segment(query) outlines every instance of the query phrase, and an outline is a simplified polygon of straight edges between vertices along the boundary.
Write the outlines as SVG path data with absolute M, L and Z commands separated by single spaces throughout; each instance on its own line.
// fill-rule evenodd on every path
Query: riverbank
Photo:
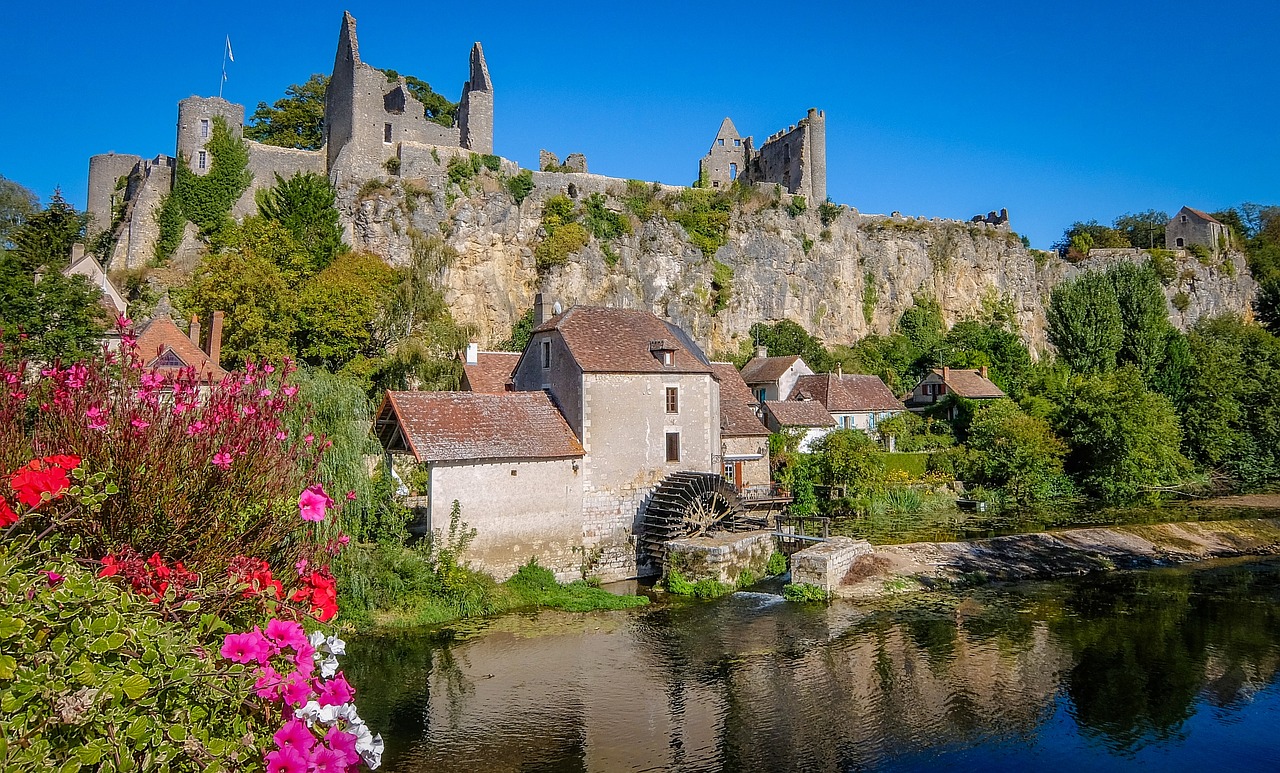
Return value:
M 1131 525 L 1006 536 L 962 542 L 927 542 L 873 547 L 871 554 L 860 559 L 833 592 L 838 598 L 870 598 L 892 593 L 954 586 L 1075 576 L 1103 570 L 1148 568 L 1215 558 L 1280 554 L 1280 518 L 1258 518 L 1242 520 Z M 1236 501 L 1222 506 L 1242 506 Z

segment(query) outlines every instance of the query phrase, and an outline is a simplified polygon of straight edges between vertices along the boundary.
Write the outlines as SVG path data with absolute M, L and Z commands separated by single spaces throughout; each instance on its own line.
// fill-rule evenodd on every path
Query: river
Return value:
M 387 739 L 384 769 L 390 771 L 1062 771 L 1272 771 L 1280 754 L 1280 559 L 1253 559 L 895 599 L 868 604 L 797 605 L 783 602 L 771 592 L 740 592 L 712 602 L 665 598 L 639 610 L 581 615 L 546 611 L 476 621 L 436 631 L 354 639 L 344 665 L 356 687 L 361 715 Z

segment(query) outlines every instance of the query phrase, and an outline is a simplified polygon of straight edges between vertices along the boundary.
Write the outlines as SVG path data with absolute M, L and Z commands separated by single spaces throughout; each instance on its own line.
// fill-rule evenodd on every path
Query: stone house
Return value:
M 847 429 L 858 429 L 874 435 L 878 423 L 896 414 L 905 412 L 906 406 L 898 400 L 878 376 L 832 373 L 802 376 L 798 378 L 788 399 L 793 400 L 811 399 L 821 403 L 831 415 L 839 427 Z
M 768 436 L 770 432 L 758 416 L 759 404 L 733 363 L 711 363 L 712 370 L 720 385 L 720 418 L 723 470 L 722 475 L 741 491 L 752 487 L 769 486 L 771 477 Z
M 1182 249 L 1195 245 L 1203 246 L 1215 254 L 1224 251 L 1231 246 L 1230 230 L 1222 223 L 1207 213 L 1184 206 L 1166 223 L 1166 249 Z
M 924 412 L 950 395 L 971 400 L 989 400 L 1006 398 L 1005 393 L 989 379 L 987 365 L 975 370 L 944 367 L 934 368 L 919 381 L 904 402 L 908 409 L 918 412 Z M 956 418 L 957 412 L 953 404 L 948 408 L 946 418 L 950 420 Z
M 743 366 L 741 373 L 742 378 L 760 403 L 785 400 L 791 393 L 798 378 L 807 375 L 814 375 L 812 369 L 797 355 L 769 357 L 764 346 L 756 348 L 755 356 Z
M 110 280 L 106 272 L 94 256 L 85 252 L 83 244 L 74 244 L 72 248 L 69 265 L 61 271 L 65 276 L 81 275 L 86 277 L 92 285 L 101 291 L 101 305 L 115 316 L 126 315 L 128 303 Z
M 461 391 L 480 392 L 498 394 L 509 391 L 513 371 L 520 358 L 520 352 L 494 352 L 480 351 L 477 343 L 470 343 L 463 357 L 463 374 L 461 384 Z
M 803 453 L 810 452 L 814 443 L 831 431 L 838 428 L 836 420 L 819 401 L 812 399 L 797 399 L 784 401 L 766 401 L 762 404 L 763 418 L 767 427 L 773 432 L 781 432 L 785 430 L 795 430 L 802 432 L 798 450 Z
M 425 499 L 427 529 L 448 531 L 453 503 L 458 502 L 462 519 L 477 532 L 465 555 L 502 580 L 510 576 L 533 556 L 563 579 L 576 577 L 582 560 L 583 448 L 545 391 L 517 393 L 493 394 L 474 392 L 388 392 L 375 419 L 375 430 L 386 452 L 406 454 L 427 467 L 429 481 Z

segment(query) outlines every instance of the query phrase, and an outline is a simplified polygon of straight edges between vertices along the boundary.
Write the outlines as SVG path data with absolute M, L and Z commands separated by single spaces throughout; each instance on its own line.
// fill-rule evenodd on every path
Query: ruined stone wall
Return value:
M 536 556 L 540 565 L 552 570 L 560 581 L 578 579 L 583 555 L 582 472 L 578 459 L 495 461 L 487 462 L 439 462 L 430 464 L 429 528 L 448 532 L 452 501 L 459 501 L 462 520 L 477 532 L 464 557 L 470 564 L 494 575 L 500 581 L 510 577 L 521 566 Z
M 805 196 L 815 206 L 826 199 L 825 124 L 824 113 L 811 108 L 806 118 L 794 125 L 769 137 L 754 156 L 751 175 L 752 181 L 781 185 L 786 192 Z
M 458 112 L 457 123 L 461 145 L 477 153 L 492 154 L 494 137 L 494 107 L 493 88 L 481 46 L 478 41 L 472 47 L 469 63 L 469 79 L 464 85 Z
M 258 190 L 273 187 L 276 183 L 276 174 L 286 179 L 298 174 L 314 173 L 320 175 L 326 175 L 324 152 L 286 148 L 246 141 L 249 156 L 248 169 L 253 175 L 252 182 L 234 206 L 231 214 L 237 218 L 255 214 L 257 210 L 255 195 Z
M 752 150 L 751 137 L 742 138 L 729 118 L 723 121 L 708 153 L 700 162 L 699 179 L 712 188 L 728 187 L 739 175 L 748 172 Z
M 136 165 L 128 180 L 126 191 L 126 207 L 123 219 L 118 228 L 116 243 L 106 267 L 109 271 L 120 268 L 133 268 L 144 265 L 154 257 L 154 245 L 159 236 L 159 227 L 154 215 L 162 198 L 172 191 L 175 159 L 162 155 Z
M 143 160 L 140 156 L 125 154 L 106 153 L 93 156 L 89 160 L 87 210 L 91 217 L 87 230 L 86 237 L 90 239 L 112 225 L 114 205 L 123 199 L 127 192 L 127 178 Z M 125 178 L 125 186 L 117 185 L 121 178 Z

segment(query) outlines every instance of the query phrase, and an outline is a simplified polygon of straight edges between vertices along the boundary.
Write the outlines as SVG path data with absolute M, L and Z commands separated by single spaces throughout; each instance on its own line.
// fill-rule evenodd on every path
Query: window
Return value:
M 198 153 L 198 169 L 202 170 L 207 168 L 207 152 L 201 149 Z
M 1183 237 L 1176 237 L 1176 247 L 1185 247 L 1185 241 Z
M 725 462 L 723 465 L 723 476 L 729 483 L 735 483 L 735 462 Z
M 1184 215 L 1182 215 L 1180 219 L 1182 223 L 1187 223 L 1188 221 L 1188 216 Z
M 201 134 L 201 138 L 208 138 L 210 130 L 210 123 L 208 119 L 200 119 Z
M 542 369 L 549 369 L 551 366 L 551 342 L 549 339 L 545 339 L 540 342 L 541 350 Z
M 384 143 L 392 143 L 392 135 L 393 129 L 391 123 L 384 123 Z
M 736 180 L 738 172 L 736 163 L 730 163 L 730 176 L 731 180 Z
M 734 146 L 736 147 L 740 147 L 741 143 L 741 139 L 735 139 L 734 142 Z
M 666 462 L 680 462 L 680 432 L 668 432 L 666 435 Z
M 671 414 L 675 414 L 679 412 L 679 402 L 678 387 L 666 387 L 665 391 L 666 409 L 666 413 Z
M 718 147 L 719 146 L 724 146 L 725 142 L 723 138 L 721 138 L 717 140 Z
M 662 353 L 662 361 L 664 366 L 669 366 L 673 365 L 674 361 L 674 352 L 670 350 L 664 350 Z
M 765 402 L 766 398 L 766 388 L 759 388 L 755 390 L 755 394 L 757 401 L 761 403 Z

